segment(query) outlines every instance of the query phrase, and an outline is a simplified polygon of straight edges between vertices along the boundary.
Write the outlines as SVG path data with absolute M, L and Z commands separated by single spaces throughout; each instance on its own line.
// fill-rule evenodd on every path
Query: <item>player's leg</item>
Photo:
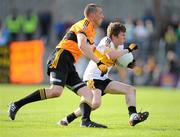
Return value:
M 125 95 L 126 103 L 128 107 L 129 114 L 130 120 L 129 118 L 129 123 L 131 126 L 135 126 L 136 124 L 141 122 L 145 120 L 146 120 L 149 115 L 149 112 L 137 113 L 136 108 L 136 91 L 134 87 L 130 85 L 125 84 L 117 81 L 113 81 L 109 83 L 105 90 L 105 93 L 116 94 L 123 94 Z
M 10 119 L 14 120 L 17 112 L 21 107 L 27 104 L 34 102 L 51 98 L 58 97 L 60 96 L 63 91 L 63 88 L 65 84 L 67 75 L 68 73 L 67 65 L 64 62 L 65 58 L 66 60 L 65 56 L 62 56 L 61 58 L 57 58 L 55 59 L 59 62 L 56 65 L 56 67 L 52 69 L 51 67 L 50 69 L 51 63 L 48 63 L 48 67 L 47 65 L 48 71 L 48 75 L 50 75 L 50 82 L 51 86 L 49 88 L 45 89 L 46 88 L 40 89 L 39 89 L 35 91 L 29 95 L 17 101 L 13 102 L 9 105 L 9 111 L 8 109 Z M 55 56 L 58 54 L 60 55 L 62 52 L 58 52 L 62 50 L 55 50 L 52 55 L 52 58 L 49 59 L 49 62 L 54 62 L 50 59 L 55 60 L 54 57 Z M 57 56 L 59 57 L 61 56 Z
M 103 128 L 107 128 L 107 126 L 93 122 L 90 120 L 90 115 L 92 108 L 90 105 L 92 103 L 88 101 L 92 101 L 92 97 L 90 100 L 89 95 L 87 97 L 88 92 L 91 93 L 90 89 L 88 87 L 84 87 L 87 89 L 83 89 L 79 90 L 78 94 L 81 96 L 81 102 L 80 107 L 82 115 L 82 121 L 81 126 L 84 127 L 94 127 Z M 97 103 L 96 106 L 97 108 Z
M 67 126 L 76 119 L 82 115 L 81 112 L 80 108 L 78 107 L 76 110 L 69 114 L 65 117 L 57 122 L 58 125 L 61 126 Z
M 102 92 L 100 89 L 93 89 L 92 91 L 93 95 L 92 104 L 92 109 L 95 110 L 101 106 L 101 102 Z
M 65 117 L 61 120 L 57 122 L 59 123 L 56 124 L 64 126 L 68 126 L 68 124 L 69 124 L 76 119 L 82 115 L 81 112 L 80 108 L 77 108 L 76 110 Z M 94 110 L 98 108 L 99 106 L 100 108 L 101 102 L 101 90 L 97 89 L 92 89 L 94 90 L 91 90 L 93 94 L 92 105 L 92 110 Z
M 9 116 L 11 120 L 14 120 L 17 112 L 21 107 L 27 104 L 38 101 L 58 97 L 62 94 L 63 90 L 63 87 L 59 85 L 51 85 L 49 88 L 45 89 L 46 88 L 40 89 L 39 89 L 30 94 L 19 100 L 14 102 L 12 102 L 9 104 L 9 108 L 8 110 Z
M 134 87 L 130 85 L 125 84 L 121 82 L 115 81 L 111 81 L 107 86 L 105 90 L 105 93 L 114 94 L 124 94 L 125 96 L 125 98 L 127 106 L 132 106 L 136 107 L 136 91 Z M 132 112 L 130 111 L 129 113 L 133 113 L 137 111 L 136 110 L 135 107 L 133 111 L 132 109 Z
M 80 90 L 80 93 L 78 93 L 81 97 L 81 102 L 79 107 L 73 112 L 69 114 L 61 120 L 56 123 L 59 125 L 66 126 L 76 119 L 82 115 L 81 109 L 83 109 L 84 114 L 84 118 L 88 119 L 89 120 L 90 120 L 89 115 L 90 117 L 90 113 L 89 106 L 90 108 L 91 109 L 90 105 L 91 107 L 91 105 L 89 101 L 87 101 L 87 97 L 88 98 L 92 95 L 88 94 L 85 94 L 87 95 L 82 94 Z
M 95 91 L 98 91 L 93 93 L 95 93 L 95 99 L 94 97 L 95 101 L 94 99 L 93 104 L 94 109 L 99 107 L 101 104 L 101 97 L 103 94 L 103 92 L 105 88 L 107 85 L 105 85 L 110 81 L 112 80 L 110 80 L 107 82 L 102 81 L 104 80 L 92 80 L 94 81 L 90 80 L 90 82 L 92 84 L 88 84 L 89 82 L 87 82 L 87 83 L 90 88 L 91 86 L 91 89 L 99 89 Z M 107 126 L 99 124 L 97 125 L 104 128 L 107 128 Z M 89 123 L 88 124 L 84 123 L 86 124 L 83 123 L 83 119 L 82 120 L 82 124 L 81 125 L 85 126 L 83 125 L 87 126 Z M 83 118 L 83 116 L 81 117 Z M 95 124 L 96 126 L 96 123 Z
M 66 83 L 68 86 L 70 88 L 77 94 L 81 97 L 80 105 L 79 105 L 82 115 L 82 120 L 81 127 L 94 127 L 103 128 L 107 128 L 107 126 L 93 122 L 90 120 L 90 116 L 92 108 L 92 103 L 93 95 L 90 88 L 86 86 L 86 84 L 79 78 L 78 73 L 77 73 L 74 65 L 72 64 L 69 74 L 68 73 L 67 83 Z
M 19 100 L 11 103 L 9 105 L 9 109 L 8 111 L 10 119 L 14 120 L 17 112 L 21 107 L 27 104 L 38 101 L 47 99 L 56 97 L 60 96 L 63 90 L 63 87 L 61 86 L 52 85 L 50 88 L 44 89 L 39 89 Z

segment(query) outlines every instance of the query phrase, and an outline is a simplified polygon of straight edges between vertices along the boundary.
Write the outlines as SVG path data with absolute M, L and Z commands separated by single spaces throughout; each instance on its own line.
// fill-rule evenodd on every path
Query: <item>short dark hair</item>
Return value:
M 119 33 L 122 32 L 126 32 L 126 28 L 125 27 L 122 23 L 118 22 L 112 22 L 108 25 L 107 30 L 107 36 L 111 38 L 113 36 L 111 35 L 118 36 Z
M 86 6 L 84 10 L 84 16 L 86 17 L 91 13 L 95 13 L 96 12 L 98 7 L 101 8 L 101 6 L 93 3 L 91 3 L 87 5 Z

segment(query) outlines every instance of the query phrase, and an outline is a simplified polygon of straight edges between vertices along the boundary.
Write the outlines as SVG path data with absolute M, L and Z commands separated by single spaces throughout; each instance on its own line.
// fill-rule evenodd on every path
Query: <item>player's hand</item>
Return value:
M 130 63 L 129 63 L 127 67 L 131 69 L 135 68 L 136 64 L 136 61 L 134 60 Z
M 100 61 L 97 63 L 97 65 L 98 67 L 101 72 L 101 76 L 102 76 L 107 73 L 108 69 L 108 68 L 105 64 Z
M 129 52 L 131 52 L 138 49 L 138 47 L 135 43 L 131 43 L 126 49 L 128 49 Z

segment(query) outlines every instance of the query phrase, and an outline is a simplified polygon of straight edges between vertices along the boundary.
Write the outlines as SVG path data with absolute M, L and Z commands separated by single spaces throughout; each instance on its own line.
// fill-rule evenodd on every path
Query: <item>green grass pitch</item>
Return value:
M 67 114 L 73 111 L 79 104 L 79 97 L 67 89 L 65 89 L 63 95 L 59 98 L 42 101 L 26 105 L 18 113 L 15 121 L 10 120 L 7 115 L 7 105 L 9 102 L 17 100 L 21 98 L 30 93 L 38 88 L 47 87 L 47 85 L 7 85 L 1 84 L 0 87 L 0 137 L 180 137 L 180 90 L 148 87 L 137 87 L 137 109 L 139 112 L 142 108 L 142 111 L 148 110 L 150 112 L 150 116 L 147 121 L 141 123 L 134 127 L 130 127 L 128 124 L 128 113 L 127 109 L 123 95 L 106 95 L 103 97 L 102 104 L 101 108 L 93 112 L 92 111 L 91 119 L 97 122 L 105 124 L 108 126 L 108 129 L 102 129 L 82 128 L 78 125 L 80 125 L 80 118 L 76 120 L 71 124 L 67 127 L 61 127 L 56 125 L 56 122 Z

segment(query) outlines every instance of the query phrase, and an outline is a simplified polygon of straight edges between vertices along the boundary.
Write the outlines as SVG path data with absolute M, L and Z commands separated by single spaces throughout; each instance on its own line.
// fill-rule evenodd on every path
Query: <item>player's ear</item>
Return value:
M 112 40 L 117 39 L 117 36 L 116 36 L 112 34 L 111 38 Z
M 96 15 L 94 14 L 96 13 L 90 13 L 88 16 L 88 18 L 94 19 Z

